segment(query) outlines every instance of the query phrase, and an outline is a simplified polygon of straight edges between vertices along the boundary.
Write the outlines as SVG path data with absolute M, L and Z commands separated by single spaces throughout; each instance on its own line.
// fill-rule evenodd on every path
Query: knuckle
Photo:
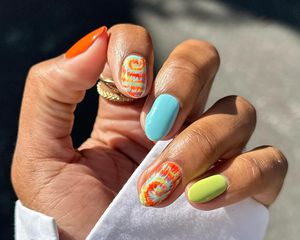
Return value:
M 284 154 L 277 148 L 272 146 L 270 146 L 269 149 L 270 153 L 272 156 L 272 160 L 271 167 L 279 172 L 280 175 L 284 178 L 288 170 L 288 161 Z
M 39 63 L 35 64 L 29 69 L 28 76 L 29 79 L 33 79 L 40 78 L 41 74 L 42 76 L 43 70 L 43 65 L 42 63 Z
M 180 44 L 174 49 L 165 63 L 163 67 L 164 71 L 164 74 L 168 75 L 172 74 L 173 75 L 180 73 L 180 74 L 185 76 L 185 79 L 188 79 L 194 82 L 200 87 L 207 82 L 212 81 L 218 69 L 220 62 L 219 56 L 215 47 L 209 43 L 200 40 L 194 39 L 190 39 L 185 41 Z
M 170 59 L 167 63 L 166 69 L 167 68 L 169 73 L 169 71 L 174 72 L 179 72 L 177 71 L 183 72 L 189 75 L 195 75 L 196 79 L 198 79 L 200 70 L 193 62 L 186 58 L 182 56 L 183 57 L 178 57 Z
M 58 72 L 57 66 L 56 64 L 52 64 L 50 68 L 47 60 L 36 64 L 31 67 L 28 74 L 28 79 L 31 81 L 38 82 L 42 86 L 49 85 L 47 84 L 51 83 L 51 76 L 56 77 L 55 74 L 57 75 L 59 75 L 55 73 Z
M 248 175 L 260 186 L 269 186 L 273 189 L 277 190 L 281 188 L 288 169 L 288 163 L 286 158 L 280 150 L 274 147 L 270 146 L 262 146 L 255 151 L 262 150 L 255 155 L 250 152 L 237 157 L 242 159 L 243 164 L 243 172 L 248 170 L 250 174 L 245 174 L 245 176 Z
M 240 114 L 241 115 L 242 115 L 244 120 L 251 125 L 255 126 L 256 122 L 257 115 L 255 107 L 246 99 L 244 97 L 235 95 L 231 95 L 220 99 L 220 101 L 229 103 L 233 104 Z
M 127 29 L 133 30 L 131 29 L 135 30 L 139 29 L 140 30 L 145 30 L 145 28 L 139 25 L 127 23 L 122 23 L 120 24 L 116 24 L 112 26 L 109 30 L 110 31 L 123 31 Z
M 72 104 L 80 102 L 84 96 L 85 91 L 70 91 L 66 92 L 65 89 L 70 89 L 70 84 L 74 84 L 74 79 L 76 79 L 76 75 L 62 67 L 58 62 L 51 60 L 46 60 L 48 61 L 41 62 L 34 65 L 30 68 L 27 78 L 29 82 L 30 88 L 33 88 L 40 97 L 49 104 L 48 100 L 51 100 L 51 104 L 53 104 L 52 100 L 67 104 Z M 76 84 L 78 89 L 87 89 L 90 85 L 90 81 L 82 81 Z M 57 81 L 52 81 L 55 79 Z
M 241 108 L 242 109 L 251 117 L 255 119 L 256 121 L 256 110 L 254 106 L 247 100 L 243 97 L 239 96 L 236 97 L 238 103 L 240 104 Z
M 154 82 L 154 86 L 157 93 L 171 92 L 175 92 L 180 102 L 181 107 L 188 111 L 192 108 L 198 97 L 202 89 L 202 86 L 206 83 L 207 79 L 201 79 L 202 74 L 201 73 L 203 70 L 194 62 L 185 55 L 177 55 L 169 58 L 164 64 L 162 68 L 159 72 L 156 79 L 160 79 Z M 178 93 L 178 89 L 181 86 L 183 77 L 186 85 Z
M 265 173 L 262 168 L 261 164 L 258 160 L 257 158 L 251 157 L 250 156 L 245 158 L 244 157 L 244 161 L 246 158 L 246 160 L 250 166 L 249 169 L 251 178 L 256 180 L 259 184 L 265 177 Z
M 29 81 L 31 86 L 36 86 L 39 92 L 39 93 L 44 89 L 48 88 L 49 82 L 49 76 L 48 69 L 44 67 L 43 63 L 38 63 L 34 65 L 30 68 L 27 79 L 28 78 Z
M 242 155 L 237 157 L 237 161 L 238 159 L 241 160 L 236 162 L 239 162 L 238 168 L 239 166 L 239 170 L 238 172 L 242 175 L 244 187 L 245 189 L 250 188 L 254 185 L 255 186 L 265 185 L 266 179 L 267 181 L 266 173 L 263 169 L 263 165 L 261 161 L 254 157 L 249 154 L 244 154 Z
M 216 47 L 212 44 L 208 42 L 202 42 L 202 44 L 205 48 L 207 52 L 208 57 L 211 62 L 219 67 L 220 63 L 220 56 L 218 51 Z
M 134 36 L 135 39 L 143 39 L 143 44 L 147 44 L 152 43 L 151 36 L 147 29 L 142 26 L 133 24 L 116 24 L 109 29 L 110 32 L 112 32 L 117 35 L 129 35 Z
M 135 53 L 142 53 L 148 60 L 151 58 L 153 49 L 152 40 L 150 35 L 148 31 L 144 27 L 136 25 L 130 24 L 119 24 L 114 26 L 108 31 L 111 33 L 110 42 L 109 48 L 113 47 L 120 56 L 125 58 L 128 54 L 132 54 L 132 49 L 134 49 Z
M 151 39 L 150 34 L 147 30 L 147 29 L 142 26 L 136 25 L 131 25 L 131 29 L 132 27 L 134 31 L 138 34 L 145 37 L 150 40 Z
M 216 47 L 211 43 L 206 41 L 194 39 L 189 39 L 185 41 L 184 40 L 183 44 L 189 47 L 195 51 L 201 52 L 204 54 L 205 54 L 207 61 L 213 65 L 219 67 L 220 63 L 220 56 L 218 51 Z
M 210 131 L 204 130 L 207 129 L 212 129 L 208 126 L 204 127 L 202 125 L 202 127 L 198 125 L 190 129 L 189 134 L 188 132 L 188 137 L 190 140 L 189 142 L 192 144 L 196 144 L 196 148 L 200 150 L 199 146 L 201 146 L 201 151 L 204 156 L 215 156 L 216 154 L 217 139 L 215 135 Z

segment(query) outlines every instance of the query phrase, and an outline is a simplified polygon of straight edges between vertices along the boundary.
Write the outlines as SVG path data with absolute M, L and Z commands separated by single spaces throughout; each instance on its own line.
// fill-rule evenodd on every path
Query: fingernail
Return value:
M 104 33 L 106 33 L 107 29 L 105 26 L 103 26 L 93 31 L 86 35 L 74 44 L 65 54 L 66 58 L 72 58 L 86 51 L 95 41 L 98 38 Z
M 181 171 L 178 165 L 173 162 L 167 161 L 160 165 L 155 171 L 143 185 L 141 189 L 139 198 L 141 203 L 145 206 L 154 206 L 161 202 L 169 196 L 174 190 L 180 182 L 182 177 Z
M 121 74 L 121 85 L 125 92 L 130 96 L 135 98 L 140 97 L 143 95 L 146 89 L 146 85 L 147 81 L 146 76 L 146 61 L 143 57 L 136 55 L 128 55 L 124 60 L 122 65 Z
M 169 94 L 161 94 L 155 101 L 151 109 L 146 118 L 145 125 L 145 131 L 148 138 L 153 141 L 157 141 L 167 135 L 171 129 L 177 117 L 179 110 L 179 103 L 177 99 L 173 96 Z
M 204 203 L 209 201 L 215 198 L 220 195 L 227 190 L 228 184 L 227 180 L 224 176 L 220 175 L 214 175 L 209 177 L 208 177 L 201 180 L 192 185 L 188 191 L 188 199 L 193 202 L 200 203 Z

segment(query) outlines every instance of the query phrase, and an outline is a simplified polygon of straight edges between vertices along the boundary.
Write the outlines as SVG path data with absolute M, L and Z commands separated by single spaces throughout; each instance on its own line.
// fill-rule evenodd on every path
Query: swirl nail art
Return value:
M 154 206 L 158 204 L 168 197 L 175 189 L 180 182 L 182 177 L 181 171 L 178 165 L 173 162 L 168 161 L 160 165 L 156 170 L 143 185 L 141 189 L 139 198 L 141 203 L 146 206 Z
M 139 97 L 145 92 L 146 86 L 146 61 L 143 57 L 136 55 L 130 55 L 125 58 L 125 59 L 122 66 L 121 73 L 121 84 L 123 88 L 130 96 L 135 97 Z

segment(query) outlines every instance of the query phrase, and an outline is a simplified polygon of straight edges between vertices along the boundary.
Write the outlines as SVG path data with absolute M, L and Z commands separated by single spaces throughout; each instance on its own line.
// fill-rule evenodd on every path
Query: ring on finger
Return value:
M 124 95 L 119 91 L 111 78 L 106 78 L 101 74 L 99 78 L 99 80 L 97 84 L 97 91 L 101 97 L 102 97 L 107 100 L 119 103 L 131 102 L 135 99 L 128 97 Z

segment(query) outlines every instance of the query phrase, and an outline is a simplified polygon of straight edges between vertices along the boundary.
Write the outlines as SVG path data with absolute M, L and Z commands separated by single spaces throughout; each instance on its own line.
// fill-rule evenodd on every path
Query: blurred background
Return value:
M 0 239 L 13 239 L 13 212 L 15 197 L 10 182 L 10 166 L 16 139 L 19 110 L 26 74 L 31 65 L 63 53 L 77 40 L 88 32 L 101 25 L 111 26 L 117 23 L 131 22 L 146 27 L 153 37 L 156 57 L 156 69 L 158 69 L 171 50 L 179 43 L 188 38 L 204 39 L 213 43 L 219 51 L 222 63 L 209 99 L 207 107 L 221 97 L 232 94 L 242 95 L 254 104 L 258 113 L 258 125 L 253 137 L 248 145 L 249 149 L 259 145 L 268 144 L 277 146 L 284 152 L 289 161 L 289 170 L 285 185 L 277 201 L 270 209 L 270 223 L 266 236 L 267 240 L 292 239 L 299 239 L 300 207 L 300 165 L 297 158 L 300 154 L 299 140 L 300 134 L 300 0 L 254 0 L 250 1 L 238 0 L 139 0 L 51 1 L 26 0 L 28 1 L 1 0 L 0 5 L 0 67 L 1 71 L 0 90 L 0 204 Z M 89 135 L 96 112 L 97 96 L 95 89 L 92 89 L 76 111 L 76 119 L 73 135 L 76 146 Z

